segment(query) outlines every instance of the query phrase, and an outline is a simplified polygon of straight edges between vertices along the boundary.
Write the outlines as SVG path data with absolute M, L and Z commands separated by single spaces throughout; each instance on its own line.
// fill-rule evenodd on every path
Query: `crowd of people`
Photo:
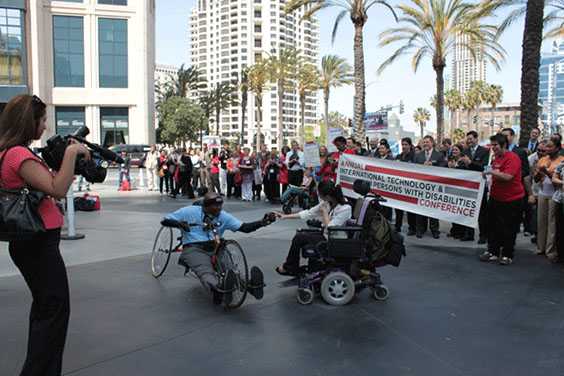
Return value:
M 563 248 L 564 204 L 562 182 L 564 171 L 564 153 L 559 133 L 543 140 L 539 128 L 532 129 L 528 145 L 516 146 L 514 129 L 506 128 L 490 139 L 487 146 L 481 146 L 477 131 L 469 131 L 464 139 L 454 143 L 447 137 L 438 146 L 432 136 L 427 135 L 416 144 L 408 137 L 401 139 L 401 152 L 394 156 L 388 140 L 373 138 L 365 145 L 351 138 L 338 137 L 333 141 L 337 151 L 330 153 L 325 145 L 319 148 L 320 166 L 306 168 L 303 151 L 295 141 L 279 150 L 262 145 L 259 151 L 224 144 L 220 148 L 182 149 L 152 147 L 144 162 L 148 177 L 148 188 L 176 198 L 179 194 L 193 199 L 199 192 L 212 191 L 228 198 L 249 201 L 263 200 L 277 205 L 289 195 L 312 192 L 321 181 L 335 181 L 340 154 L 351 154 L 409 163 L 482 172 L 488 181 L 481 205 L 478 234 L 474 228 L 453 224 L 446 236 L 464 242 L 476 241 L 489 246 L 480 259 L 508 264 L 512 262 L 516 234 L 521 230 L 536 246 L 536 252 L 552 261 L 558 261 L 558 250 Z M 384 215 L 394 224 L 397 231 L 402 232 L 405 217 L 407 222 L 406 235 L 421 238 L 428 232 L 435 239 L 440 238 L 439 220 L 421 215 L 385 208 Z

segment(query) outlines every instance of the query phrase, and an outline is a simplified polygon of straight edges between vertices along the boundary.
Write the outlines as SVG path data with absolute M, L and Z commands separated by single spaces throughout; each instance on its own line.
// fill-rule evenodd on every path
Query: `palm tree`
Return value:
M 491 14 L 488 8 L 475 6 L 476 4 L 462 0 L 409 0 L 412 5 L 403 4 L 397 7 L 402 11 L 402 16 L 399 21 L 400 26 L 389 29 L 380 34 L 380 46 L 386 46 L 399 42 L 404 43 L 379 67 L 379 73 L 403 55 L 412 54 L 412 68 L 416 72 L 423 58 L 430 58 L 434 70 L 436 74 L 436 86 L 437 104 L 436 111 L 438 140 L 442 140 L 444 133 L 444 71 L 448 57 L 457 47 L 466 51 L 475 58 L 477 53 L 498 69 L 500 61 L 504 59 L 505 51 L 496 38 L 497 29 L 495 25 L 484 24 L 484 18 Z
M 283 143 L 283 101 L 285 92 L 294 88 L 294 81 L 296 77 L 296 70 L 301 59 L 298 57 L 298 51 L 292 48 L 293 49 L 284 49 L 280 51 L 278 56 L 271 56 L 267 61 L 267 69 L 270 82 L 275 83 L 278 101 L 277 131 L 278 139 L 278 149 L 281 150 Z
M 201 89 L 205 86 L 205 77 L 202 72 L 197 67 L 191 66 L 186 69 L 183 63 L 177 72 L 176 76 L 170 76 L 171 81 L 174 92 L 176 96 L 184 97 L 188 96 L 189 92 Z
M 216 135 L 219 136 L 220 112 L 232 106 L 238 105 L 237 94 L 236 95 L 237 90 L 236 87 L 229 82 L 222 82 L 217 84 L 214 90 L 214 105 L 216 120 Z
M 467 115 L 467 132 L 472 128 L 472 113 L 477 107 L 480 100 L 477 91 L 468 90 L 463 94 L 462 108 L 466 111 Z
M 329 128 L 329 103 L 330 89 L 346 85 L 350 85 L 353 81 L 352 70 L 351 66 L 345 61 L 347 60 L 336 55 L 327 55 L 322 57 L 321 66 L 320 88 L 322 89 L 324 98 L 324 116 L 327 129 Z
M 241 72 L 241 78 L 239 84 L 239 90 L 241 93 L 241 102 L 240 102 L 242 118 L 241 119 L 241 134 L 240 141 L 242 146 L 246 145 L 245 144 L 244 127 L 245 129 L 245 119 L 247 107 L 248 99 L 248 92 L 249 88 L 248 81 L 248 68 L 244 68 Z
M 420 128 L 420 132 L 421 138 L 422 140 L 424 136 L 424 131 L 426 124 L 430 119 L 431 114 L 430 113 L 427 109 L 420 107 L 415 110 L 415 111 L 413 115 L 413 118 L 415 122 L 419 124 Z
M 205 91 L 199 93 L 198 98 L 198 102 L 204 113 L 206 122 L 202 121 L 200 125 L 200 145 L 203 146 L 203 135 L 204 131 L 209 131 L 209 123 L 211 114 L 214 109 L 215 97 L 213 91 Z
M 539 77 L 539 73 L 544 22 L 556 21 L 552 12 L 544 19 L 544 10 L 545 6 L 553 6 L 553 4 L 561 4 L 561 0 L 497 0 L 495 1 L 482 1 L 482 7 L 488 8 L 488 12 L 509 6 L 519 5 L 519 7 L 511 12 L 505 19 L 499 28 L 498 34 L 502 33 L 516 20 L 525 15 L 525 22 L 523 34 L 521 67 L 521 89 L 520 112 L 520 137 L 519 144 L 525 144 L 528 142 L 531 129 L 537 126 L 539 116 L 538 111 Z M 554 29 L 549 31 L 549 34 L 558 34 Z
M 264 90 L 268 81 L 268 75 L 266 63 L 261 60 L 249 68 L 247 76 L 248 80 L 248 89 L 255 95 L 255 102 L 258 107 L 256 125 L 256 150 L 260 151 L 261 137 L 262 109 L 262 102 Z
M 489 85 L 486 90 L 485 101 L 490 104 L 491 108 L 491 116 L 490 121 L 491 131 L 493 135 L 495 123 L 495 110 L 497 105 L 502 101 L 503 97 L 503 88 L 498 85 Z
M 299 131 L 299 141 L 300 145 L 304 145 L 305 137 L 305 114 L 306 96 L 312 92 L 314 92 L 319 89 L 319 73 L 316 67 L 311 64 L 303 64 L 298 67 L 297 82 L 297 88 L 300 105 L 300 117 L 301 119 Z
M 290 0 L 286 6 L 286 12 L 292 12 L 304 6 L 304 18 L 307 19 L 322 9 L 330 7 L 336 7 L 341 9 L 335 20 L 332 33 L 333 43 L 340 23 L 344 17 L 348 16 L 353 24 L 354 28 L 354 84 L 355 88 L 354 107 L 354 118 L 356 138 L 359 140 L 363 140 L 365 136 L 364 124 L 365 104 L 365 76 L 363 42 L 363 30 L 368 18 L 368 12 L 373 5 L 382 5 L 390 10 L 396 21 L 397 18 L 393 8 L 384 0 Z
M 477 127 L 478 132 L 481 127 L 480 108 L 483 103 L 486 102 L 488 86 L 485 82 L 481 81 L 474 81 L 471 82 L 469 91 L 471 92 L 473 102 L 476 119 Z
M 462 97 L 459 91 L 455 90 L 456 89 L 452 89 L 445 92 L 445 105 L 448 109 L 451 115 L 450 117 L 451 121 L 450 128 L 450 133 L 459 126 L 459 111 L 462 106 Z

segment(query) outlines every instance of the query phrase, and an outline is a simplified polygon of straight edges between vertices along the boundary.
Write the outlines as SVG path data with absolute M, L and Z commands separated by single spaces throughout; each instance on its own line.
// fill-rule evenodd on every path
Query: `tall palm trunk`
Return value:
M 365 75 L 364 64 L 363 41 L 363 32 L 364 20 L 356 22 L 353 20 L 355 30 L 354 41 L 354 84 L 355 88 L 354 113 L 355 135 L 357 140 L 364 143 L 365 133 L 364 125 L 365 103 Z
M 492 105 L 491 116 L 491 122 L 490 127 L 491 125 L 491 134 L 493 135 L 495 124 L 495 105 Z
M 278 144 L 278 150 L 281 150 L 283 145 L 283 102 L 284 88 L 284 84 L 283 80 L 279 80 L 277 85 L 278 103 L 278 118 L 277 127 L 278 141 L 277 146 Z
M 425 123 L 421 121 L 419 122 L 420 130 L 420 139 L 422 140 L 424 136 L 424 131 Z
M 299 144 L 301 145 L 305 145 L 305 101 L 306 97 L 304 92 L 304 94 L 300 95 L 300 112 L 301 122 L 299 130 Z
M 330 93 L 329 88 L 323 90 L 324 96 L 324 110 L 325 122 L 325 126 L 328 131 L 329 127 L 329 97 Z
M 242 96 L 241 107 L 242 118 L 241 121 L 241 146 L 244 146 L 245 142 L 245 138 L 244 134 L 245 128 L 245 118 L 247 107 L 247 97 L 248 96 L 244 95 Z
M 256 150 L 257 154 L 261 149 L 260 148 L 262 143 L 261 136 L 262 111 L 262 94 L 259 99 L 259 96 L 256 96 L 256 100 L 258 109 L 257 117 L 257 121 L 256 146 Z
M 531 129 L 537 126 L 538 118 L 539 67 L 540 63 L 540 53 L 542 41 L 544 9 L 545 0 L 528 0 L 527 3 L 525 23 L 523 38 L 521 83 L 520 124 L 520 144 L 528 143 Z
M 471 117 L 472 111 L 473 110 L 469 109 L 467 111 L 467 122 L 465 131 L 469 131 L 471 128 Z
M 437 103 L 436 108 L 437 130 L 437 141 L 440 145 L 444 136 L 444 79 L 443 75 L 444 73 L 445 63 L 441 61 L 436 64 L 434 62 L 433 67 L 436 73 L 436 93 Z

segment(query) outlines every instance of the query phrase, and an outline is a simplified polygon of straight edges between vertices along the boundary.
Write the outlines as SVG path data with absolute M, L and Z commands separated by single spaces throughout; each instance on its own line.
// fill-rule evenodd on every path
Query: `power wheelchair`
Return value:
M 390 232 L 390 244 L 371 244 L 375 239 L 369 239 L 367 232 L 374 217 L 378 216 L 379 220 L 387 221 L 382 215 L 380 203 L 387 200 L 371 193 L 370 183 L 358 179 L 353 186 L 354 191 L 361 197 L 356 200 L 353 212 L 353 219 L 345 226 L 327 227 L 327 240 L 302 249 L 302 257 L 308 260 L 308 266 L 302 267 L 300 275 L 293 281 L 298 283 L 297 301 L 304 305 L 312 303 L 316 294 L 320 294 L 326 303 L 337 306 L 348 304 L 354 297 L 356 293 L 366 288 L 370 288 L 374 299 L 384 302 L 389 296 L 389 289 L 383 284 L 380 274 L 376 272 L 376 268 L 390 264 L 398 266 L 401 259 L 405 254 L 405 250 L 402 237 L 386 222 Z M 297 230 L 309 232 L 324 232 L 318 221 L 307 221 L 310 228 Z M 375 258 L 374 248 L 390 247 L 389 252 L 380 252 L 384 256 Z

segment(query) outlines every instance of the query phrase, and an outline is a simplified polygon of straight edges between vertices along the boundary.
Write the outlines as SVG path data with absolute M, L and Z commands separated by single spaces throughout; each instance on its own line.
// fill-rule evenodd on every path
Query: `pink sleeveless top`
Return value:
M 3 188 L 8 189 L 18 189 L 25 186 L 25 182 L 19 174 L 22 163 L 28 160 L 37 160 L 47 171 L 48 169 L 40 159 L 27 148 L 21 146 L 17 146 L 10 149 L 3 162 L 0 173 L 0 183 Z M 48 230 L 60 228 L 63 224 L 63 216 L 54 199 L 48 196 L 41 201 L 39 208 L 39 213 L 43 221 L 44 227 Z M 1 158 L 5 152 L 1 152 L 0 157 Z

